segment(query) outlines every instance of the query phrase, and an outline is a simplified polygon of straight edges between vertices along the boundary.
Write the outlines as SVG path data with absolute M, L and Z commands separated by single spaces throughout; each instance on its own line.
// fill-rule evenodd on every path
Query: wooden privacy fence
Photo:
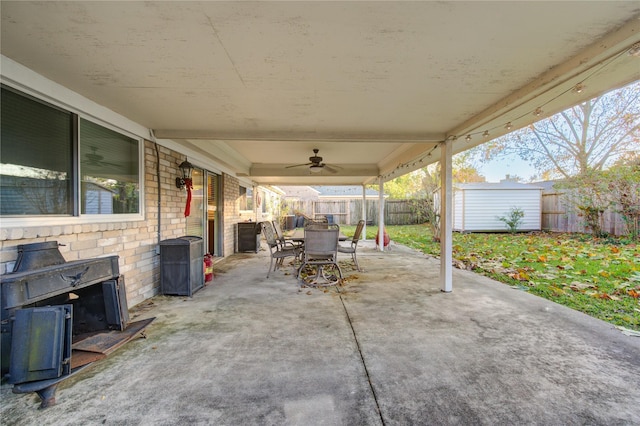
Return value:
M 308 217 L 314 218 L 322 216 L 331 216 L 334 223 L 348 225 L 355 225 L 362 217 L 362 199 L 351 199 L 349 200 L 326 200 L 286 201 L 283 206 L 282 215 L 292 215 L 296 213 L 301 213 Z M 542 191 L 542 229 L 547 231 L 558 232 L 589 233 L 581 216 L 567 205 L 563 198 L 563 191 L 553 189 Z M 411 200 L 385 200 L 385 225 L 405 225 L 418 223 L 418 215 L 411 210 Z M 625 235 L 627 231 L 626 225 L 620 214 L 607 210 L 603 215 L 602 231 L 614 235 Z M 366 201 L 366 220 L 369 225 L 378 225 L 378 208 L 379 200 L 370 200 Z
M 362 217 L 362 199 L 352 199 L 350 200 L 327 200 L 285 201 L 283 208 L 283 215 L 291 215 L 297 213 L 301 213 L 308 217 L 315 218 L 321 216 L 331 216 L 334 223 L 348 225 L 355 225 Z M 385 200 L 385 224 L 390 225 L 396 225 L 417 224 L 417 215 L 411 211 L 411 200 Z M 368 224 L 378 225 L 379 216 L 378 210 L 379 200 L 366 200 L 366 219 Z
M 584 220 L 577 210 L 568 206 L 565 200 L 565 191 L 552 189 L 543 191 L 542 196 L 542 229 L 548 231 L 557 232 L 588 233 L 592 232 L 585 225 Z M 606 210 L 603 215 L 602 231 L 613 235 L 625 235 L 627 231 L 626 225 L 621 215 L 610 210 Z

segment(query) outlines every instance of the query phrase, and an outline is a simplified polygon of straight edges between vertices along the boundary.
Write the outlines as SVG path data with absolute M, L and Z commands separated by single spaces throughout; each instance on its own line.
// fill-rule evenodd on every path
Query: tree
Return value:
M 473 160 L 473 153 L 468 150 L 458 154 L 453 157 L 452 166 L 453 181 L 456 183 L 462 183 L 485 182 L 486 180 L 484 176 L 480 174 Z
M 640 81 L 620 89 L 610 92 L 580 104 L 541 121 L 480 146 L 484 159 L 502 158 L 514 154 L 527 161 L 541 172 L 538 178 L 547 179 L 558 177 L 568 177 L 605 169 L 619 158 L 633 152 L 640 150 Z
M 607 236 L 603 229 L 603 215 L 606 210 L 610 209 L 622 216 L 627 228 L 627 235 L 634 240 L 640 236 L 640 162 L 636 161 L 621 164 L 604 171 L 595 171 L 591 170 L 557 184 L 556 187 L 567 190 L 564 199 L 569 206 L 576 208 L 587 226 L 595 236 Z
M 404 199 L 417 197 L 421 191 L 421 179 L 422 171 L 418 170 L 411 173 L 405 174 L 385 183 L 384 188 L 385 193 L 392 199 Z M 377 189 L 377 185 L 373 185 L 371 186 Z

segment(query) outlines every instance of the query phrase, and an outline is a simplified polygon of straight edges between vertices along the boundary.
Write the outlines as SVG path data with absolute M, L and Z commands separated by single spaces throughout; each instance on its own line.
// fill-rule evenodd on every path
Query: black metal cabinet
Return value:
M 237 222 L 236 243 L 236 252 L 245 252 L 249 251 L 258 252 L 260 245 L 260 225 L 256 222 Z
M 203 238 L 195 236 L 185 236 L 179 238 L 164 240 L 160 242 L 160 271 L 161 293 L 167 295 L 185 295 L 190 297 L 198 290 L 204 286 L 204 253 Z

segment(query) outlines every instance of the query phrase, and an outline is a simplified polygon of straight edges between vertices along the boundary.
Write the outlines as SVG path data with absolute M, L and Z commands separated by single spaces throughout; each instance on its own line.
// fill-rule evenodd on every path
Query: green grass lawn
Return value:
M 640 247 L 636 244 L 620 239 L 597 239 L 585 234 L 542 233 L 486 233 L 465 234 L 453 233 L 453 256 L 457 267 L 473 271 L 580 311 L 619 326 L 640 331 Z M 431 231 L 427 225 L 408 225 L 404 226 L 388 226 L 387 231 L 393 241 L 416 249 L 424 253 L 439 256 L 439 243 L 433 241 Z M 378 227 L 371 226 L 367 228 L 367 239 L 375 239 Z M 351 236 L 355 227 L 341 226 L 342 232 Z

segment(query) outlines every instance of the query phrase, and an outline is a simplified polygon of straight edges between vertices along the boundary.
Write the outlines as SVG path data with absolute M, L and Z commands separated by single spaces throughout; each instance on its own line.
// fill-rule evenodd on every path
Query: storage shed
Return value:
M 499 217 L 508 217 L 512 208 L 518 208 L 524 210 L 524 217 L 517 231 L 534 231 L 541 230 L 542 198 L 542 187 L 534 185 L 507 181 L 497 183 L 472 183 L 456 185 L 453 200 L 454 207 L 453 230 L 461 232 L 503 232 L 509 230 L 503 221 L 499 221 Z

